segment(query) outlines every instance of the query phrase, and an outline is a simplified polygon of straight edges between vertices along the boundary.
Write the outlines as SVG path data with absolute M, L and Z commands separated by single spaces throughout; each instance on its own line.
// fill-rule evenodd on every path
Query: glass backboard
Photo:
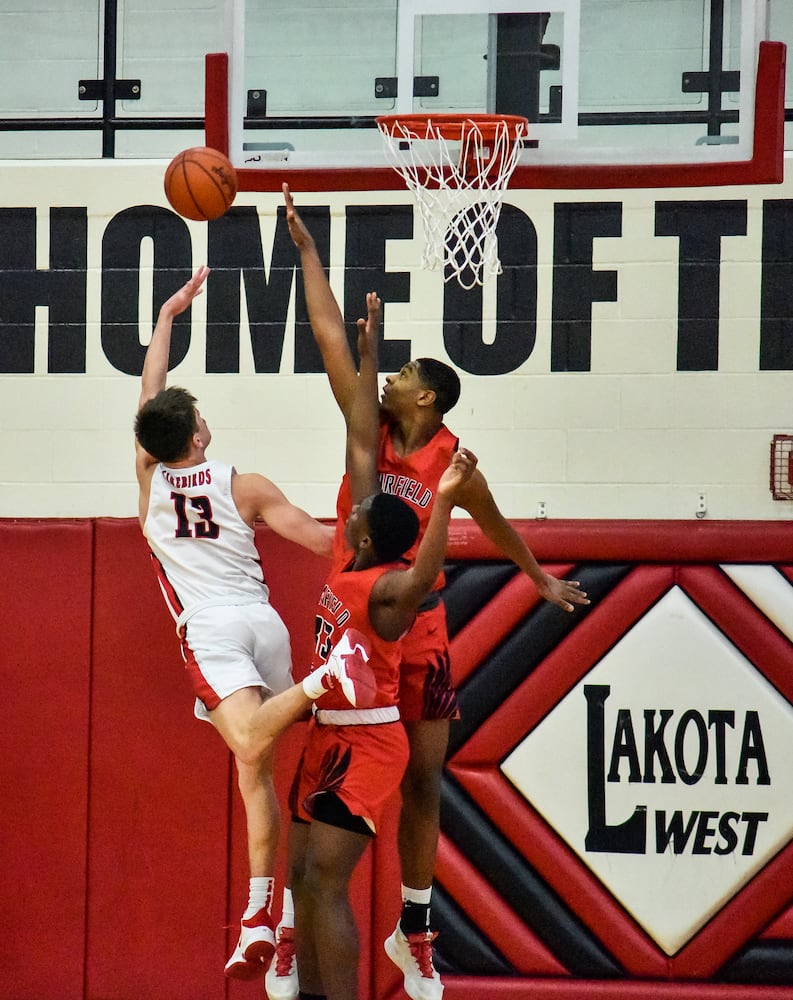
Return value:
M 768 0 L 364 0 L 356 5 L 324 0 L 299 5 L 251 0 L 227 0 L 225 39 L 227 63 L 213 54 L 207 66 L 207 142 L 227 152 L 240 173 L 240 189 L 270 190 L 291 172 L 314 188 L 399 187 L 399 178 L 388 181 L 383 145 L 374 120 L 380 115 L 416 113 L 517 114 L 529 119 L 529 137 L 511 186 L 629 186 L 632 178 L 641 184 L 647 168 L 671 168 L 669 183 L 743 183 L 746 164 L 754 164 L 757 181 L 781 180 L 785 48 L 768 44 Z M 675 179 L 678 172 L 692 166 L 705 169 L 698 180 Z

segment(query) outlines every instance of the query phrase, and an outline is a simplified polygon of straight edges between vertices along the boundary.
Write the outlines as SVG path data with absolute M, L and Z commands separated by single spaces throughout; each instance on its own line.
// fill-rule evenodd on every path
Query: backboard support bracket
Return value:
M 440 92 L 440 78 L 436 76 L 415 76 L 413 80 L 413 97 L 438 97 Z M 377 77 L 375 81 L 375 88 L 374 93 L 376 99 L 395 99 L 398 95 L 398 77 Z

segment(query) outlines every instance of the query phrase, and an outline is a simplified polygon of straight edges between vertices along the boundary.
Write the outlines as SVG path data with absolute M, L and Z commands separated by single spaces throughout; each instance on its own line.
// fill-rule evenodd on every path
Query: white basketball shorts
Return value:
M 186 624 L 182 647 L 186 669 L 196 695 L 195 714 L 197 718 L 208 720 L 209 714 L 223 699 L 241 688 L 255 687 L 263 689 L 269 694 L 277 694 L 292 686 L 290 638 L 287 629 L 277 612 L 268 604 L 245 604 L 237 606 L 211 606 L 195 613 Z

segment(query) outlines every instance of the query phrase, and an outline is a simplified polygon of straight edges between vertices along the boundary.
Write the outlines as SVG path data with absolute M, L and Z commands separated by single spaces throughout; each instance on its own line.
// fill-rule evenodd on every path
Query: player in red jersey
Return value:
M 400 557 L 414 546 L 420 520 L 404 500 L 380 491 L 376 461 L 379 448 L 377 380 L 377 342 L 379 331 L 380 300 L 371 293 L 367 296 L 368 322 L 359 321 L 360 372 L 356 377 L 348 413 L 346 469 L 351 508 L 342 526 L 346 544 L 340 548 L 317 606 L 315 648 L 311 670 L 324 670 L 333 659 L 345 661 L 344 672 L 362 689 L 367 672 L 371 677 L 367 702 L 360 695 L 354 710 L 335 689 L 318 698 L 291 793 L 290 874 L 295 910 L 295 934 L 300 997 L 353 1000 L 358 997 L 358 934 L 348 895 L 350 878 L 372 836 L 376 834 L 387 799 L 397 792 L 410 754 L 398 707 L 401 642 L 442 568 L 446 548 L 448 523 L 457 492 L 472 475 L 477 460 L 468 452 L 456 448 L 437 484 L 435 501 L 414 561 L 407 563 Z
M 432 963 L 431 891 L 439 829 L 440 781 L 448 743 L 449 720 L 459 715 L 451 679 L 445 612 L 439 593 L 441 578 L 403 644 L 401 673 L 400 712 L 408 735 L 410 758 L 402 785 L 402 807 L 398 836 L 402 884 L 402 911 L 396 930 L 386 943 L 386 951 L 404 973 L 406 993 L 415 1000 L 439 1000 L 443 987 Z M 446 363 L 423 357 L 404 366 L 398 374 L 387 377 L 381 400 L 382 437 L 378 465 L 383 485 L 407 499 L 422 517 L 430 511 L 437 484 L 437 475 L 455 446 L 456 438 L 444 425 L 444 414 L 456 404 L 460 390 L 459 377 Z M 342 317 L 312 238 L 295 209 L 287 184 L 283 186 L 290 232 L 300 255 L 309 318 L 336 401 L 347 420 L 357 375 Z M 522 538 L 502 515 L 481 472 L 477 469 L 455 501 L 473 518 L 488 538 L 532 580 L 540 596 L 568 612 L 589 602 L 577 581 L 562 580 L 545 573 Z M 349 505 L 344 484 L 339 495 L 338 513 L 342 518 Z

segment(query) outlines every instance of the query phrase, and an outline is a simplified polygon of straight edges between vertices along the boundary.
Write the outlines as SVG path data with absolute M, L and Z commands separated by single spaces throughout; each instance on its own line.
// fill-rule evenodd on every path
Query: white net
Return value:
M 475 118 L 460 116 L 433 117 L 404 115 L 379 117 L 377 121 L 390 163 L 399 172 L 414 195 L 421 217 L 425 240 L 422 266 L 431 269 L 443 268 L 445 282 L 455 277 L 463 288 L 470 289 L 502 271 L 497 246 L 496 228 L 509 179 L 519 159 L 527 133 L 527 120 L 513 116 L 494 116 Z

